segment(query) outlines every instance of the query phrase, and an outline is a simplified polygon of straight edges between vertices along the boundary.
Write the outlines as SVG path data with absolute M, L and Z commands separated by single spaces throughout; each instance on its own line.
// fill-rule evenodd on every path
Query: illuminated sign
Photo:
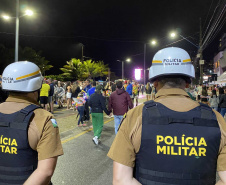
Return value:
M 135 78 L 136 80 L 140 80 L 141 78 L 141 69 L 135 69 Z

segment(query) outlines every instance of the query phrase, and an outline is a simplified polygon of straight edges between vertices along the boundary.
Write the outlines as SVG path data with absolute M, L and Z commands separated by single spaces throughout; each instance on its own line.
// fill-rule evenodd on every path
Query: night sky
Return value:
M 32 9 L 35 13 L 33 17 L 24 17 L 20 19 L 20 46 L 24 47 L 29 46 L 36 50 L 43 50 L 42 55 L 46 57 L 55 68 L 45 74 L 58 74 L 62 72 L 58 68 L 63 66 L 68 60 L 74 57 L 81 58 L 81 42 L 84 46 L 84 56 L 89 57 L 96 61 L 103 60 L 105 64 L 109 64 L 111 70 L 121 77 L 121 64 L 116 60 L 124 60 L 129 56 L 133 61 L 129 64 L 125 63 L 125 76 L 130 77 L 132 70 L 137 67 L 143 67 L 143 53 L 144 43 L 148 43 L 152 38 L 158 40 L 158 46 L 147 46 L 147 51 L 146 66 L 150 67 L 152 58 L 155 52 L 171 43 L 180 39 L 178 38 L 173 40 L 168 37 L 171 31 L 178 30 L 184 36 L 192 36 L 188 38 L 197 45 L 199 42 L 199 18 L 202 18 L 203 33 L 204 32 L 216 6 L 218 0 L 126 0 L 34 0 L 20 0 L 21 12 L 27 7 Z M 14 47 L 15 31 L 15 20 L 7 21 L 0 19 L 0 43 L 12 48 Z M 212 43 L 208 46 L 204 52 L 204 58 L 208 61 L 213 60 L 214 54 L 218 52 L 219 39 L 223 32 L 226 32 L 226 26 L 224 26 Z M 5 13 L 15 16 L 16 0 L 0 0 L 0 14 Z M 186 41 L 182 41 L 170 46 L 175 46 L 180 47 L 186 50 L 194 57 L 198 49 Z

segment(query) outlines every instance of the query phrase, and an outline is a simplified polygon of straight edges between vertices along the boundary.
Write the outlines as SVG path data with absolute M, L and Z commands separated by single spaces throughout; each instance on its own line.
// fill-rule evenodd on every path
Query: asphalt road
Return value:
M 72 110 L 68 110 L 64 109 L 57 109 L 54 114 L 57 120 L 59 127 L 64 151 L 64 155 L 59 157 L 57 166 L 55 172 L 53 176 L 52 181 L 54 185 L 63 185 L 61 184 L 70 185 L 108 185 L 112 184 L 112 165 L 113 163 L 111 159 L 107 157 L 107 154 L 113 141 L 115 137 L 114 128 L 114 123 L 113 118 L 109 118 L 108 116 L 104 116 L 104 123 L 103 131 L 101 137 L 101 143 L 97 146 L 92 142 L 93 133 L 90 121 L 86 127 L 77 127 L 77 112 L 73 112 Z M 140 95 L 139 103 L 146 101 L 145 100 L 145 96 Z
M 74 136 L 67 138 L 66 143 L 63 143 L 64 155 L 59 157 L 57 167 L 53 176 L 52 181 L 54 185 L 59 185 L 63 184 L 70 185 L 107 185 L 112 184 L 112 160 L 106 156 L 108 151 L 115 136 L 114 131 L 114 125 L 113 121 L 110 121 L 104 125 L 104 126 L 101 138 L 101 142 L 98 146 L 94 145 L 92 140 L 93 136 L 93 132 L 87 132 L 80 136 L 75 139 Z
M 101 138 L 101 143 L 97 146 L 92 142 L 93 133 L 90 122 L 87 127 L 77 127 L 77 121 L 76 117 L 77 113 L 71 110 L 61 109 L 56 111 L 55 112 L 55 116 L 59 125 L 64 152 L 64 155 L 59 157 L 57 166 L 55 172 L 53 176 L 52 181 L 54 185 L 108 185 L 112 184 L 112 160 L 106 156 L 115 137 L 114 130 L 114 123 L 113 119 L 106 116 L 104 116 L 104 122 L 105 122 Z M 142 96 L 140 102 L 144 101 L 146 97 Z M 219 179 L 217 176 L 217 180 Z

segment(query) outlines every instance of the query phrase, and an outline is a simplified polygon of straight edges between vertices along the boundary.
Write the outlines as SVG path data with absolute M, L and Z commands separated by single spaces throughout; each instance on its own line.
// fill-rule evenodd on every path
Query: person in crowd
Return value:
M 221 112 L 220 103 L 221 96 L 224 94 L 224 90 L 221 86 L 220 88 L 219 86 L 218 91 L 219 102 L 218 109 L 219 114 Z
M 51 78 L 48 79 L 48 83 L 50 87 L 50 89 L 48 99 L 49 106 L 50 110 L 49 110 L 53 115 L 54 106 L 54 102 L 53 98 L 54 92 L 54 84 Z
M 113 161 L 113 185 L 119 185 L 126 184 L 130 185 L 169 184 L 177 184 L 179 185 L 192 184 L 196 185 L 201 184 L 215 185 L 226 184 L 226 159 L 225 155 L 226 145 L 226 122 L 218 112 L 205 105 L 192 100 L 184 90 L 191 82 L 191 78 L 195 78 L 195 70 L 191 62 L 190 56 L 185 50 L 175 47 L 171 47 L 162 49 L 155 54 L 150 69 L 149 78 L 158 92 L 154 101 L 149 101 L 129 111 L 122 123 L 108 154 Z M 176 59 L 169 62 L 176 65 L 168 65 L 163 60 L 170 59 Z M 220 177 L 220 181 L 216 184 L 216 169 Z M 186 65 L 180 64 L 176 61 L 187 61 Z
M 112 86 L 111 90 L 112 88 L 112 92 L 116 91 L 117 86 L 116 85 L 117 81 L 113 82 Z
M 138 102 L 139 92 L 139 87 L 137 82 L 135 82 L 135 84 L 133 86 L 133 96 L 135 100 L 136 104 L 135 105 L 133 101 L 133 104 L 136 106 L 138 106 Z
M 63 87 L 64 84 L 62 82 L 58 81 L 58 85 L 56 93 L 57 100 L 58 106 L 57 110 L 58 109 L 63 108 L 63 99 L 65 95 L 65 91 Z
M 43 81 L 42 86 L 40 90 L 40 103 L 42 107 L 46 110 L 48 110 L 47 103 L 48 105 L 48 97 L 50 89 L 50 87 L 48 83 L 47 85 L 47 81 Z
M 208 96 L 212 96 L 212 92 L 213 88 L 212 86 L 209 86 L 207 92 Z
M 84 84 L 84 91 L 87 93 L 89 89 L 93 88 L 92 87 L 90 83 L 90 81 L 91 80 L 87 79 Z
M 207 87 L 204 85 L 203 85 L 201 93 L 201 103 L 208 104 L 208 98 Z
M 71 91 L 72 89 L 72 99 L 74 103 L 73 107 L 73 111 L 75 111 L 75 106 L 77 102 L 77 99 L 78 95 L 81 91 L 80 86 L 79 88 L 79 84 L 77 81 L 73 83 L 72 87 Z
M 128 106 L 131 110 L 133 108 L 133 104 L 131 99 L 129 95 L 123 88 L 122 81 L 117 81 L 116 84 L 117 89 L 110 95 L 108 106 L 108 109 L 111 113 L 113 108 L 114 119 L 115 125 L 115 134 L 117 134 L 118 129 L 121 122 L 123 118 L 123 117 L 128 110 Z
M 132 82 L 131 84 L 129 79 L 127 82 L 127 86 L 126 91 L 130 96 L 132 100 L 132 102 L 134 102 L 133 91 L 132 92 L 133 88 Z
M 92 94 L 96 93 L 95 92 L 96 86 L 96 81 L 93 81 L 92 86 L 92 88 L 88 90 L 87 94 L 89 98 Z
M 211 108 L 217 111 L 218 111 L 219 99 L 220 98 L 216 95 L 216 91 L 217 90 L 213 89 L 211 94 L 212 94 L 209 99 L 209 104 Z
M 0 129 L 0 133 L 2 137 L 1 145 L 0 164 L 1 168 L 0 173 L 1 178 L 0 183 L 5 185 L 10 184 L 39 185 L 48 185 L 52 184 L 50 181 L 56 167 L 58 156 L 63 155 L 63 151 L 58 127 L 56 121 L 51 113 L 41 108 L 38 103 L 39 95 L 40 88 L 41 90 L 43 78 L 39 68 L 36 64 L 26 61 L 16 62 L 12 63 L 5 68 L 3 72 L 3 78 L 12 79 L 11 81 L 3 81 L 2 88 L 10 93 L 6 101 L 0 105 L 0 116 L 1 120 Z M 7 124 L 1 124 L 3 123 L 9 123 Z
M 196 101 L 196 96 L 193 96 L 191 88 L 187 87 L 189 88 L 185 88 L 185 90 L 189 96 L 192 100 Z
M 146 97 L 147 101 L 151 99 L 152 89 L 150 85 L 150 83 L 149 81 L 146 85 Z
M 141 84 L 141 90 L 142 96 L 144 93 L 145 89 L 144 84 Z
M 124 90 L 126 91 L 128 84 L 127 80 L 125 80 L 123 86 Z
M 226 98 L 225 89 L 224 91 L 222 88 L 221 92 L 223 90 L 224 93 L 225 94 L 221 94 L 219 101 L 220 108 L 220 112 L 223 117 L 225 116 L 226 110 Z
M 99 143 L 99 138 L 100 138 L 103 127 L 103 111 L 108 115 L 110 115 L 110 112 L 107 110 L 104 97 L 103 96 L 101 93 L 102 87 L 99 85 L 97 85 L 96 88 L 96 90 L 94 94 L 92 94 L 89 100 L 89 105 L 91 108 L 91 112 L 92 120 L 94 135 L 93 140 L 94 144 L 98 145 Z
M 72 98 L 71 100 L 72 96 L 71 83 L 70 81 L 66 83 L 66 93 L 67 105 L 67 109 L 68 111 L 71 107 L 71 102 Z
M 88 102 L 88 98 L 86 95 L 85 101 L 86 99 L 84 114 L 84 118 L 83 116 L 84 120 L 83 121 L 87 123 L 88 121 L 89 123 L 90 117 L 90 112 Z M 87 95 L 88 91 L 88 90 L 92 88 L 91 83 L 90 85 L 90 81 L 91 80 L 87 79 L 84 84 L 84 90 Z
M 88 126 L 84 123 L 83 122 L 83 118 L 85 107 L 85 105 L 84 107 L 86 101 L 85 100 L 83 97 L 83 92 L 80 92 L 77 98 L 76 108 L 77 108 L 79 115 L 78 124 L 79 128 L 81 126 Z M 81 125 L 80 123 L 81 121 Z

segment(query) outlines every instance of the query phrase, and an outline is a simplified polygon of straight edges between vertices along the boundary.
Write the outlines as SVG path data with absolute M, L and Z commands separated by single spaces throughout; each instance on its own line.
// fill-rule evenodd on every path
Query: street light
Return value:
M 124 62 L 123 60 L 117 60 L 118 62 L 122 62 L 122 79 L 124 79 Z M 131 59 L 129 58 L 128 57 L 125 61 L 127 62 L 131 62 Z
M 16 17 L 11 17 L 7 15 L 3 15 L 2 17 L 7 20 L 11 19 L 9 18 L 14 18 L 16 19 L 16 23 L 15 38 L 16 36 L 15 41 L 15 61 L 18 61 L 18 57 L 19 41 L 19 18 L 20 18 L 24 16 L 31 16 L 33 15 L 33 11 L 31 10 L 26 10 L 24 15 L 20 16 L 19 15 L 19 0 L 16 0 Z
M 1 16 L 3 17 L 3 19 L 9 20 L 10 18 L 10 16 L 6 15 Z
M 197 45 L 193 43 L 185 37 L 180 34 L 178 34 L 175 32 L 171 32 L 170 35 L 171 38 L 174 38 L 178 35 L 182 38 L 187 41 L 191 44 L 197 48 L 199 47 Z

